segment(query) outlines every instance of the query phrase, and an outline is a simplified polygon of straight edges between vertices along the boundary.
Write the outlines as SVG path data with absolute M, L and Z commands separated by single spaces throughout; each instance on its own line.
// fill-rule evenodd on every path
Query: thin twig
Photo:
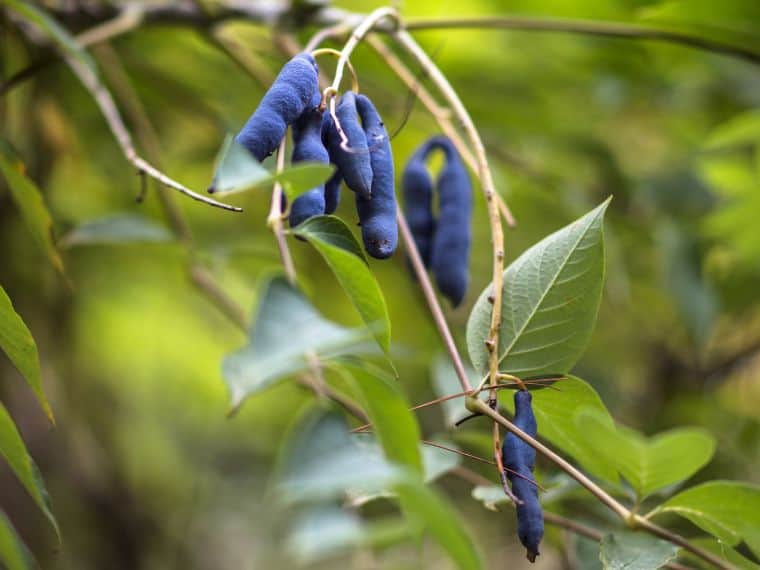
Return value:
M 531 446 L 554 463 L 589 491 L 601 502 L 614 512 L 632 529 L 639 528 L 682 547 L 702 559 L 713 564 L 718 568 L 725 570 L 733 570 L 734 567 L 719 557 L 691 543 L 686 539 L 666 529 L 661 527 L 641 516 L 633 513 L 566 460 L 543 444 L 520 429 L 482 401 L 472 398 L 468 402 L 471 409 L 488 416 Z
M 158 192 L 158 198 L 169 226 L 179 242 L 188 253 L 188 272 L 191 282 L 227 317 L 242 330 L 246 330 L 246 317 L 242 308 L 222 290 L 214 278 L 201 264 L 194 260 L 193 251 L 193 236 L 186 219 L 174 199 L 174 195 L 161 188 Z M 136 138 L 150 160 L 160 166 L 161 151 L 158 136 L 139 98 L 132 85 L 119 57 L 109 44 L 103 43 L 95 47 L 93 51 L 114 91 L 124 108 L 128 119 L 135 125 Z
M 487 16 L 483 17 L 412 19 L 405 22 L 405 27 L 410 30 L 465 29 L 469 28 L 486 29 L 507 29 L 523 31 L 552 32 L 630 39 L 658 41 L 678 44 L 739 58 L 760 65 L 760 53 L 748 47 L 728 44 L 708 38 L 695 36 L 682 32 L 641 25 L 616 22 L 542 17 L 506 16 Z
M 279 181 L 274 183 L 273 187 L 270 211 L 267 220 L 267 225 L 272 229 L 277 243 L 280 256 L 284 269 L 287 280 L 293 285 L 296 283 L 296 274 L 290 251 L 288 247 L 283 228 L 283 216 L 281 206 L 283 194 L 283 188 Z M 276 171 L 279 173 L 283 170 L 285 162 L 286 142 L 285 136 L 280 144 L 277 153 Z
M 442 106 L 437 101 L 400 59 L 381 39 L 373 35 L 369 35 L 365 40 L 380 56 L 391 69 L 416 95 L 437 122 L 442 131 L 452 142 L 459 153 L 474 173 L 480 180 L 480 174 L 476 160 L 451 120 L 452 114 L 450 109 Z M 507 224 L 511 227 L 517 225 L 514 217 L 501 196 L 497 193 L 496 198 L 501 212 Z
M 272 84 L 274 80 L 274 76 L 268 67 L 262 64 L 259 59 L 252 55 L 249 49 L 241 44 L 235 39 L 225 33 L 225 29 L 220 26 L 211 29 L 206 37 L 210 40 L 211 43 L 225 54 L 252 78 L 265 88 L 269 88 Z
M 235 212 L 241 212 L 242 208 L 226 204 L 209 198 L 195 192 L 169 177 L 138 155 L 135 149 L 130 135 L 124 123 L 109 91 L 104 87 L 91 69 L 74 58 L 66 57 L 68 64 L 94 99 L 120 147 L 124 156 L 139 172 L 143 172 L 163 184 L 195 200 L 208 205 Z
M 445 318 L 440 304 L 433 289 L 431 281 L 417 248 L 405 217 L 399 206 L 397 206 L 397 220 L 399 228 L 399 232 L 414 271 L 419 283 L 447 352 L 452 360 L 453 365 L 463 391 L 471 392 L 472 388 L 461 357 L 457 349 L 452 335 Z
M 491 291 L 493 302 L 488 339 L 486 345 L 489 350 L 489 365 L 490 385 L 496 386 L 499 363 L 499 336 L 501 319 L 504 254 L 503 235 L 499 210 L 495 200 L 496 192 L 482 141 L 476 128 L 468 112 L 446 77 L 406 30 L 400 29 L 391 35 L 418 63 L 425 71 L 450 105 L 457 119 L 462 125 L 472 145 L 478 167 L 479 176 L 484 193 L 488 210 L 493 256 L 493 271 Z M 465 390 L 469 384 L 461 384 Z

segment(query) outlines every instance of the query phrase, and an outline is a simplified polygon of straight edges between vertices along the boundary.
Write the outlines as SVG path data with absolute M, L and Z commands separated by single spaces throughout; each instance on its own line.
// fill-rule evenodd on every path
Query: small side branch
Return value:
M 296 283 L 296 273 L 295 269 L 285 236 L 283 226 L 283 214 L 281 205 L 283 197 L 283 192 L 282 185 L 276 181 L 273 187 L 270 211 L 267 219 L 267 223 L 274 233 L 283 266 L 287 280 L 293 285 Z M 285 163 L 286 141 L 284 137 L 277 152 L 277 158 L 276 169 L 278 173 L 282 172 Z

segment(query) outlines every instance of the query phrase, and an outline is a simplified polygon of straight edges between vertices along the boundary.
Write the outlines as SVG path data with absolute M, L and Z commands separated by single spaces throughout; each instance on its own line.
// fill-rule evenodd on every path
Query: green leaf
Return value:
M 607 416 L 600 415 L 599 411 L 580 408 L 576 413 L 576 422 L 579 429 L 585 434 L 588 441 L 600 456 L 615 467 L 619 473 L 631 486 L 640 501 L 656 491 L 689 478 L 710 460 L 715 450 L 715 439 L 704 430 L 695 428 L 683 428 L 671 430 L 649 438 L 631 429 L 609 424 Z
M 611 482 L 617 481 L 617 474 L 614 465 L 599 454 L 589 440 L 586 433 L 575 423 L 575 410 L 583 408 L 595 409 L 606 425 L 614 426 L 613 420 L 596 391 L 585 381 L 572 375 L 554 384 L 559 391 L 551 389 L 532 390 L 534 412 L 537 420 L 539 436 L 575 458 L 582 467 L 593 475 Z M 510 412 L 514 413 L 513 392 L 501 390 L 500 401 Z
M 215 193 L 224 194 L 236 193 L 248 190 L 264 188 L 271 188 L 274 183 L 278 181 L 283 185 L 283 190 L 289 201 L 294 200 L 297 196 L 306 191 L 322 184 L 333 174 L 334 167 L 326 164 L 313 162 L 303 162 L 284 169 L 279 173 L 273 173 L 262 166 L 243 146 L 236 142 L 232 135 L 228 135 L 225 140 L 216 160 L 215 174 L 210 190 Z
M 651 536 L 647 534 L 630 532 L 616 532 L 605 535 L 601 542 L 600 559 L 605 570 L 657 570 L 675 558 L 679 549 L 671 543 Z
M 717 150 L 742 145 L 754 145 L 760 142 L 760 111 L 756 110 L 752 110 L 738 115 L 723 123 L 714 129 L 712 133 L 707 137 L 706 147 L 711 150 Z
M 574 551 L 574 559 L 576 560 L 577 568 L 585 570 L 604 570 L 600 558 L 600 543 L 596 541 L 580 535 L 574 534 L 570 540 L 571 545 Z
M 500 370 L 519 376 L 564 373 L 569 371 L 584 351 L 592 332 L 600 302 L 605 270 L 602 218 L 611 198 L 571 224 L 549 236 L 526 251 L 505 270 L 504 279 L 499 350 Z M 492 284 L 483 291 L 473 308 L 467 326 L 467 342 L 471 361 L 478 372 L 484 375 L 488 370 L 489 352 L 485 344 L 488 339 L 492 306 L 488 299 L 492 292 Z
M 326 319 L 318 313 L 303 295 L 283 278 L 277 277 L 267 282 L 261 295 L 256 316 L 249 334 L 250 342 L 246 347 L 226 357 L 222 364 L 222 374 L 230 389 L 233 408 L 239 406 L 246 397 L 265 389 L 284 377 L 308 368 L 310 357 L 330 358 L 342 354 L 353 354 L 364 350 L 362 343 L 367 337 L 366 331 L 361 329 L 348 329 Z
M 432 368 L 433 386 L 435 393 L 437 397 L 443 397 L 459 393 L 462 391 L 456 372 L 450 358 L 444 354 L 439 354 L 434 360 Z M 454 398 L 440 403 L 443 410 L 445 420 L 447 427 L 454 427 L 456 422 L 471 414 L 464 406 L 464 398 Z M 480 382 L 476 375 L 475 371 L 469 366 L 465 365 L 465 371 L 473 386 L 477 386 Z
M 31 556 L 23 542 L 17 534 L 12 524 L 3 511 L 0 511 L 0 565 L 9 570 L 32 570 L 35 566 Z
M 54 423 L 54 419 L 52 411 L 42 388 L 39 359 L 36 344 L 30 332 L 22 319 L 15 311 L 11 301 L 4 289 L 0 285 L 0 346 L 24 378 L 36 396 L 47 417 Z
M 317 216 L 308 219 L 291 231 L 296 235 L 310 242 L 323 257 L 365 322 L 372 330 L 376 340 L 390 361 L 390 320 L 385 300 L 380 287 L 370 269 L 358 242 L 344 222 L 335 216 Z
M 417 528 L 423 529 L 430 534 L 443 550 L 447 552 L 458 568 L 464 570 L 474 570 L 484 568 L 483 562 L 471 537 L 462 523 L 462 518 L 447 502 L 434 491 L 422 482 L 411 480 L 407 478 L 396 486 L 403 510 Z
M 276 490 L 284 503 L 319 501 L 342 498 L 350 492 L 360 489 L 362 493 L 374 494 L 387 490 L 397 481 L 406 476 L 406 472 L 387 462 L 374 446 L 360 445 L 356 438 L 350 434 L 343 418 L 336 414 L 310 414 L 304 421 L 299 423 L 284 447 L 288 452 L 281 468 Z
M 345 364 L 341 366 L 354 380 L 354 384 L 369 415 L 373 430 L 382 446 L 387 460 L 408 467 L 422 476 L 423 465 L 419 450 L 420 431 L 416 418 L 409 409 L 409 405 L 397 382 L 380 374 L 372 374 L 363 368 Z
M 34 24 L 46 34 L 53 39 L 66 55 L 75 59 L 88 68 L 91 72 L 95 73 L 96 68 L 93 61 L 85 50 L 81 47 L 70 33 L 56 22 L 52 17 L 38 7 L 33 4 L 19 0 L 2 0 L 2 2 L 18 13 L 26 20 Z
M 23 164 L 8 153 L 3 151 L 4 147 L 0 145 L 0 168 L 7 182 L 12 198 L 20 210 L 22 218 L 30 231 L 34 240 L 47 256 L 54 267 L 62 274 L 64 273 L 63 263 L 54 243 L 52 229 L 52 220 L 45 204 L 41 193 L 35 184 L 23 174 L 24 168 Z
M 652 513 L 672 512 L 686 518 L 721 541 L 731 546 L 735 546 L 743 540 L 756 555 L 760 557 L 760 487 L 746 483 L 730 481 L 711 481 L 683 491 L 670 499 Z
M 84 245 L 94 245 L 160 243 L 172 241 L 173 237 L 170 231 L 165 227 L 145 217 L 132 214 L 118 214 L 84 222 L 67 233 L 60 241 L 60 247 L 69 248 Z
M 0 452 L 22 484 L 48 519 L 60 540 L 60 535 L 57 523 L 52 513 L 48 495 L 41 477 L 37 468 L 27 451 L 23 441 L 13 421 L 4 405 L 0 404 Z
M 692 544 L 719 556 L 737 568 L 743 570 L 756 570 L 760 569 L 760 565 L 754 562 L 734 549 L 721 542 L 710 537 L 704 537 L 700 538 L 692 538 L 689 540 Z M 686 550 L 681 553 L 696 564 L 704 565 L 704 561 Z

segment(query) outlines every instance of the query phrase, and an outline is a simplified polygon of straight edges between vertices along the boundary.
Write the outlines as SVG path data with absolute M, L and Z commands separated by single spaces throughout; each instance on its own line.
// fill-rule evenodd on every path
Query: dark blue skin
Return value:
M 242 145 L 260 162 L 270 155 L 276 150 L 285 134 L 288 126 L 293 124 L 310 104 L 314 93 L 318 91 L 318 78 L 316 62 L 310 54 L 301 53 L 286 63 L 252 115 L 236 137 L 236 141 Z
M 544 533 L 543 515 L 538 497 L 538 492 L 534 480 L 535 449 L 511 433 L 507 433 L 502 446 L 502 459 L 513 493 L 523 503 L 516 506 L 519 539 L 527 551 L 527 557 L 532 563 L 539 554 L 539 545 Z M 518 390 L 514 394 L 515 414 L 513 423 L 524 432 L 534 437 L 537 433 L 537 424 L 532 408 L 532 396 L 528 391 Z
M 338 207 L 340 200 L 340 192 L 342 181 L 342 177 L 339 171 L 336 171 L 327 181 L 324 186 L 325 214 L 332 214 Z
M 318 107 L 320 96 L 317 90 L 312 105 L 292 124 L 292 133 L 294 144 L 292 155 L 292 163 L 308 161 L 329 163 L 329 155 L 322 141 L 321 133 L 322 127 L 322 114 Z M 326 210 L 325 185 L 320 185 L 299 196 L 292 204 L 289 217 L 289 222 L 291 227 L 297 226 L 310 217 L 324 214 Z
M 432 243 L 430 263 L 438 288 L 451 302 L 454 308 L 461 303 L 466 293 L 469 279 L 469 253 L 471 242 L 471 231 L 470 222 L 472 207 L 472 189 L 468 172 L 460 156 L 449 139 L 441 136 L 430 140 L 431 145 L 440 148 L 444 151 L 446 159 L 438 177 L 437 184 L 439 199 L 438 217 Z
M 393 157 L 389 137 L 379 114 L 369 98 L 361 94 L 356 97 L 356 106 L 360 116 L 368 145 L 372 174 L 371 198 L 367 199 L 361 194 L 356 194 L 356 206 L 359 218 L 364 246 L 369 255 L 378 259 L 386 259 L 393 255 L 398 243 L 398 230 L 396 216 L 396 205 Z
M 367 198 L 371 196 L 373 174 L 370 155 L 365 132 L 360 122 L 356 105 L 358 96 L 352 92 L 347 92 L 341 96 L 336 108 L 336 115 L 342 129 L 348 140 L 348 150 L 341 147 L 341 138 L 329 112 L 325 110 L 323 122 L 323 137 L 332 163 L 336 164 L 347 186 L 355 192 Z
M 436 224 L 432 211 L 433 189 L 432 179 L 427 169 L 425 162 L 432 147 L 429 142 L 422 145 L 412 156 L 409 160 L 402 175 L 402 187 L 404 195 L 404 206 L 405 216 L 416 245 L 425 267 L 430 267 L 430 261 L 432 242 Z

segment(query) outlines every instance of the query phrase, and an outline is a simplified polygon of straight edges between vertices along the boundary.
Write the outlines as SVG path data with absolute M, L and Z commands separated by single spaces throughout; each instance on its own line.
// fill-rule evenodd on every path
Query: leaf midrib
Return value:
M 508 347 L 506 347 L 504 353 L 499 359 L 499 364 L 507 357 L 525 331 L 527 327 L 537 313 L 537 308 L 541 305 L 548 293 L 553 287 L 559 275 L 561 274 L 570 258 L 580 242 L 586 235 L 593 224 L 598 218 L 597 214 L 590 222 L 573 245 L 568 254 L 561 264 L 551 281 L 532 310 L 529 316 Z

